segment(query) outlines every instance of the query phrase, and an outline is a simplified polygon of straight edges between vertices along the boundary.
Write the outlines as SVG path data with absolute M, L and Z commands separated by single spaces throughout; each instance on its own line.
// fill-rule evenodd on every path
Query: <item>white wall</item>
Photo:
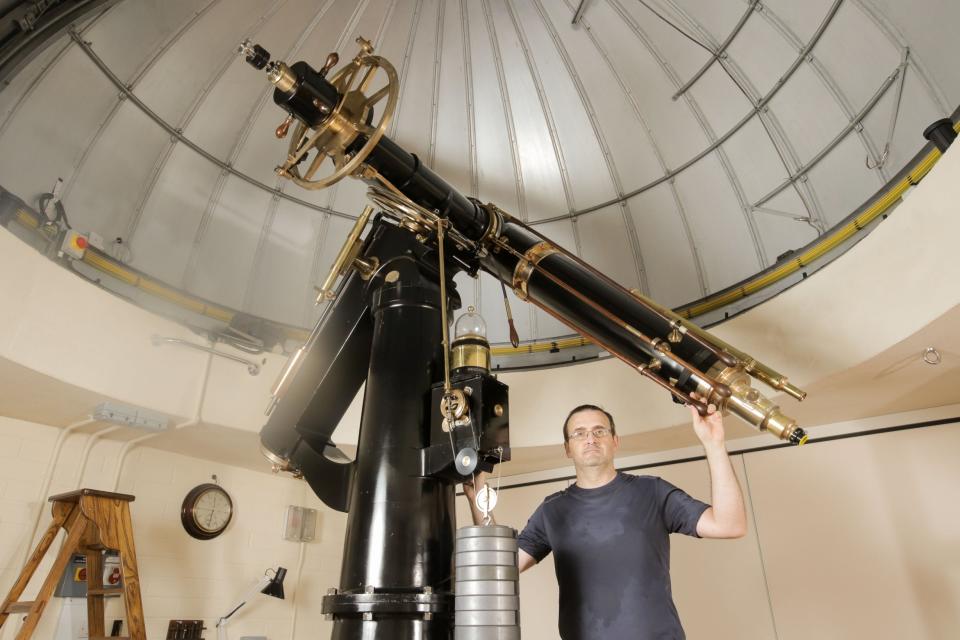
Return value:
M 689 640 L 848 640 L 865 637 L 874 640 L 944 640 L 955 637 L 960 625 L 960 572 L 956 551 L 960 535 L 960 466 L 955 463 L 960 446 L 960 421 L 951 424 L 851 438 L 799 448 L 785 448 L 733 455 L 733 464 L 746 497 L 750 526 L 746 537 L 736 540 L 700 540 L 680 535 L 672 535 L 672 580 L 675 599 Z M 556 639 L 557 594 L 552 555 L 522 576 L 520 583 L 522 632 L 525 640 Z M 521 528 L 543 498 L 567 486 L 563 480 L 502 490 L 496 512 L 497 522 Z M 711 499 L 707 463 L 699 461 L 644 469 L 633 473 L 658 475 L 705 501 Z M 465 504 L 459 505 L 460 526 L 468 523 Z
M 230 638 L 259 634 L 275 639 L 305 638 L 328 635 L 327 624 L 319 613 L 319 597 L 338 582 L 345 515 L 325 509 L 303 482 L 144 447 L 131 451 L 117 490 L 137 496 L 131 507 L 147 628 L 149 638 L 164 638 L 169 619 L 204 619 L 208 628 L 205 638 L 215 637 L 214 624 L 265 570 L 280 565 L 288 569 L 285 601 L 258 595 L 229 625 Z M 40 531 L 49 523 L 49 507 L 38 494 L 59 429 L 0 417 L 0 590 L 7 592 L 22 567 L 37 508 L 43 508 Z M 233 498 L 236 513 L 226 532 L 215 540 L 199 541 L 188 536 L 180 524 L 180 504 L 191 487 L 210 480 L 213 473 Z M 120 442 L 101 440 L 92 447 L 80 487 L 111 489 Z M 284 509 L 291 504 L 321 509 L 317 540 L 304 545 L 301 567 L 301 544 L 282 540 Z M 69 435 L 56 466 L 48 495 L 76 488 L 75 477 L 88 435 L 81 433 Z M 44 615 L 35 638 L 52 638 L 60 603 L 55 601 Z M 24 598 L 36 592 L 59 545 L 55 543 Z M 122 617 L 120 603 L 111 600 L 107 618 Z M 11 617 L 3 632 L 11 635 L 17 617 Z M 297 631 L 292 635 L 295 612 Z
M 954 460 L 960 448 L 960 421 L 948 424 L 781 449 L 733 454 L 734 465 L 747 499 L 750 527 L 745 539 L 709 542 L 674 535 L 672 561 L 675 598 L 689 638 L 788 640 L 860 638 L 930 640 L 950 639 L 960 626 L 960 578 L 955 551 L 960 535 L 960 468 Z M 287 601 L 260 597 L 230 625 L 230 638 L 262 633 L 272 640 L 328 638 L 331 627 L 320 615 L 320 599 L 338 580 L 346 516 L 322 506 L 303 482 L 144 447 L 132 451 L 117 489 L 137 496 L 131 504 L 149 638 L 163 638 L 169 618 L 204 618 L 208 628 L 267 567 L 287 566 Z M 46 426 L 0 417 L 0 589 L 8 590 L 21 566 L 36 509 L 42 505 L 44 527 L 49 507 L 37 495 L 59 430 Z M 196 541 L 185 534 L 178 519 L 181 501 L 190 488 L 209 479 L 215 473 L 236 503 L 236 516 L 225 534 L 213 541 Z M 556 638 L 557 591 L 550 557 L 521 578 L 522 631 L 526 640 Z M 499 522 L 521 528 L 543 497 L 567 486 L 563 479 L 517 488 L 504 486 L 496 513 Z M 305 546 L 301 568 L 300 545 L 281 540 L 282 515 L 288 503 L 320 509 L 320 536 Z M 709 480 L 704 461 L 650 467 L 635 473 L 658 475 L 709 502 Z M 103 440 L 92 446 L 80 486 L 111 489 L 120 443 Z M 79 433 L 67 437 L 48 495 L 72 489 L 89 434 Z M 856 425 L 860 430 L 956 415 L 945 410 L 882 418 Z M 44 618 L 36 638 L 52 638 L 56 604 Z M 468 516 L 461 497 L 457 512 L 462 525 Z M 107 616 L 121 617 L 114 605 Z M 678 460 L 691 452 L 677 451 Z

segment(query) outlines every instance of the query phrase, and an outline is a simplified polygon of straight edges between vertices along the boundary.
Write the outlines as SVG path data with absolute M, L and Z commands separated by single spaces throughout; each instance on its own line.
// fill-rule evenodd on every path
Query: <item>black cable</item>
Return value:
M 67 229 L 72 229 L 63 206 L 62 201 L 58 200 L 55 204 L 56 217 L 51 222 L 56 223 L 62 221 Z M 38 207 L 41 213 L 49 220 L 49 216 L 46 213 L 46 206 L 49 201 L 54 198 L 54 193 L 43 193 L 38 198 Z

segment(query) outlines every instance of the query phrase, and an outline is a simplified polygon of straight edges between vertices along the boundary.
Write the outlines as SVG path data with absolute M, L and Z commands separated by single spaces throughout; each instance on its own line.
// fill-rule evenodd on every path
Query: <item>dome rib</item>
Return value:
M 705 296 L 708 292 L 705 276 L 705 268 L 700 254 L 695 243 L 687 214 L 675 183 L 670 177 L 675 174 L 668 167 L 663 153 L 636 98 L 628 88 L 625 80 L 608 53 L 588 24 L 583 24 L 584 31 L 615 79 L 622 93 L 624 100 L 628 103 L 646 135 L 646 138 L 663 173 L 663 177 L 659 178 L 649 186 L 653 186 L 667 182 L 686 239 L 693 258 L 698 285 L 701 295 Z M 539 221 L 535 224 L 544 224 L 570 218 L 576 233 L 576 221 L 579 215 L 603 208 L 602 206 L 589 208 L 566 215 Z M 624 194 L 621 198 L 623 202 L 628 201 L 632 194 Z M 572 10 L 568 0 L 563 1 Z M 605 205 L 615 204 L 615 200 Z
M 751 213 L 741 184 L 704 113 L 696 99 L 688 93 L 682 96 L 700 125 L 711 147 L 716 150 L 718 159 L 738 201 L 749 233 L 752 241 L 759 269 L 765 268 L 765 255 L 761 237 Z M 626 23 L 655 60 L 669 81 L 678 89 L 681 83 L 678 75 L 649 37 L 630 15 L 624 9 L 618 0 L 609 0 L 610 4 L 618 11 Z M 708 288 L 710 282 L 706 279 Z
M 870 112 L 891 87 L 899 75 L 905 72 L 907 62 L 903 61 L 887 78 L 871 99 L 851 121 L 818 153 L 804 164 L 791 171 L 788 179 L 773 189 L 757 201 L 754 206 L 759 207 L 767 203 L 785 189 L 799 181 L 805 176 L 855 129 Z
M 952 113 L 955 107 L 951 106 L 941 85 L 932 79 L 924 64 L 914 50 L 909 57 L 909 64 L 928 91 L 930 97 L 937 106 L 940 112 L 946 114 Z M 910 50 L 906 40 L 892 22 L 868 0 L 851 0 L 868 16 L 903 54 Z
M 196 12 L 148 55 L 146 59 L 125 84 L 130 91 L 135 91 L 140 82 L 149 72 L 160 58 L 199 20 L 215 5 L 222 0 L 210 0 L 206 5 Z M 82 154 L 72 169 L 71 173 L 65 178 L 61 198 L 68 201 L 71 191 L 77 182 L 77 178 L 82 172 L 84 166 L 91 153 L 124 104 L 126 99 L 124 94 L 120 94 L 108 113 L 85 146 Z
M 772 100 L 801 64 L 819 39 L 836 9 L 838 9 L 843 0 L 835 0 L 830 12 L 817 31 L 799 53 L 794 62 L 781 77 L 770 91 L 758 102 L 757 106 L 748 113 L 726 132 L 717 138 L 715 142 L 709 145 L 674 169 L 670 170 L 661 177 L 624 194 L 623 199 L 629 199 L 670 180 L 707 156 L 728 140 L 741 129 Z M 578 217 L 618 203 L 619 197 L 572 212 L 567 215 L 536 221 L 533 225 L 548 223 L 568 218 Z
M 714 48 L 710 59 L 682 85 L 672 97 L 675 100 L 687 92 L 709 69 L 717 60 L 722 60 L 722 56 L 729 46 L 736 38 L 756 9 L 761 0 L 749 0 L 750 4 L 738 22 L 724 40 L 724 41 Z
M 516 128 L 510 103 L 508 89 L 504 74 L 503 65 L 498 40 L 490 11 L 489 0 L 481 0 L 484 22 L 490 43 L 491 51 L 498 81 L 499 91 L 505 122 L 507 123 L 516 188 L 518 208 L 517 215 L 524 222 L 528 221 L 528 216 L 522 170 L 520 163 Z
M 222 193 L 230 176 L 229 172 L 221 171 L 212 187 L 193 241 L 193 246 L 183 273 L 182 288 L 190 290 L 194 279 L 202 243 L 212 215 L 220 204 Z M 189 110 L 186 119 L 180 128 L 185 130 L 210 94 L 213 87 L 220 82 L 228 70 L 236 60 L 236 54 L 232 51 L 224 60 L 218 71 L 214 73 L 198 98 Z M 246 126 L 241 132 L 227 156 L 229 164 L 233 164 L 249 130 L 270 94 L 270 90 L 264 90 L 259 100 L 255 101 L 249 113 Z M 255 37 L 289 0 L 276 0 L 270 8 L 241 36 L 240 41 Z M 276 210 L 280 200 L 276 197 L 272 197 L 265 216 L 264 225 L 268 224 Z M 245 289 L 244 300 L 248 297 L 250 285 L 249 279 Z M 263 244 L 262 231 L 258 242 L 258 247 Z M 256 265 L 258 257 L 255 253 L 252 264 Z
M 441 55 L 443 47 L 445 11 L 446 3 L 442 2 L 438 5 L 436 24 L 436 42 L 434 50 L 434 69 L 432 93 L 431 132 L 428 151 L 428 166 L 436 167 L 435 158 L 437 143 L 438 115 L 440 99 Z
M 68 36 L 64 36 L 64 43 L 60 50 L 56 52 L 44 66 L 31 76 L 31 80 L 23 92 L 9 109 L 6 115 L 0 122 L 0 136 L 2 136 L 21 108 L 28 100 L 47 75 L 70 51 L 75 42 Z M 99 14 L 76 32 L 83 36 L 109 13 L 109 9 Z
M 839 85 L 817 56 L 812 51 L 808 58 L 809 65 L 835 99 L 849 121 L 856 117 L 853 105 L 848 97 L 844 94 Z M 802 43 L 797 34 L 772 10 L 767 8 L 762 13 L 765 20 L 786 40 L 798 50 L 802 48 Z M 871 160 L 875 162 L 879 161 L 879 154 L 868 131 L 864 130 L 859 133 L 863 141 L 864 146 Z M 881 173 L 882 182 L 886 183 L 889 178 Z
M 221 170 L 217 182 L 213 187 L 193 241 L 193 247 L 182 275 L 180 288 L 189 289 L 197 259 L 197 250 L 208 224 L 209 216 L 219 199 L 227 174 Z M 134 210 L 127 233 L 127 242 L 132 245 L 143 212 L 176 146 L 176 141 L 172 139 L 163 152 L 159 155 L 155 166 L 151 173 L 152 178 Z M 210 94 L 210 90 L 221 80 L 235 58 L 235 54 L 231 52 L 224 56 L 221 62 L 211 73 L 198 96 L 186 110 L 176 129 L 181 132 L 187 128 Z M 160 47 L 138 79 L 145 77 L 148 71 L 171 45 L 178 40 L 204 16 L 219 0 L 214 0 L 209 3 L 169 40 Z M 245 38 L 254 35 L 277 10 L 285 0 L 275 0 L 272 6 L 244 33 Z M 128 88 L 135 91 L 135 85 Z
M 401 64 L 397 70 L 399 83 L 398 88 L 398 94 L 402 99 L 406 85 L 406 80 L 409 74 L 407 72 L 413 48 L 414 37 L 419 27 L 422 14 L 422 8 L 423 0 L 416 0 L 415 6 Z M 404 100 L 400 99 L 397 103 L 392 121 L 388 124 L 386 135 L 391 138 L 395 138 L 397 127 L 403 113 L 403 108 Z
M 736 63 L 734 56 L 730 54 L 724 59 L 719 60 L 719 66 L 749 102 L 788 176 L 792 174 L 793 168 L 800 164 L 798 156 L 774 112 L 760 108 L 761 95 L 746 72 Z M 807 217 L 814 221 L 812 225 L 816 229 L 825 228 L 824 217 L 812 186 L 808 183 L 794 184 L 798 196 L 806 209 Z M 754 216 L 758 205 L 751 203 L 742 189 L 738 178 L 736 185 L 737 193 L 746 214 L 752 223 L 756 225 Z M 692 18 L 687 18 L 693 22 L 695 27 L 711 45 L 716 45 L 712 35 Z M 762 268 L 768 264 L 761 242 L 759 259 Z M 798 39 L 794 44 L 796 49 L 803 49 Z M 718 152 L 722 152 L 724 147 L 718 145 Z M 735 175 L 732 166 L 726 168 Z M 832 13 L 826 20 L 832 20 Z M 728 158 L 724 152 L 723 159 Z M 727 45 L 733 41 L 728 39 Z M 764 8 L 764 14 L 769 10 Z
M 477 138 L 474 100 L 471 46 L 468 12 L 466 4 L 470 0 L 460 0 L 460 18 L 465 80 L 464 84 L 465 92 L 466 109 L 468 124 L 467 131 L 469 152 L 468 157 L 470 181 L 470 196 L 478 198 L 479 182 L 476 138 Z
M 575 88 L 603 156 L 608 173 L 618 196 L 622 196 L 623 192 L 622 182 L 614 161 L 608 144 L 598 121 L 595 109 L 565 46 L 555 27 L 545 12 L 541 0 L 533 0 L 533 4 L 553 43 Z M 636 228 L 628 202 L 622 201 L 620 205 L 621 213 L 627 233 L 635 264 L 635 269 L 641 292 L 650 293 Z

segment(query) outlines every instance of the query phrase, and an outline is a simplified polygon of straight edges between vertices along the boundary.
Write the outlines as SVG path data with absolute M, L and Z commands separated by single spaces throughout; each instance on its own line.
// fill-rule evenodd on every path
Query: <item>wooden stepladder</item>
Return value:
M 86 555 L 88 627 L 90 640 L 105 638 L 104 596 L 113 593 L 123 594 L 130 640 L 146 640 L 146 636 L 132 526 L 128 503 L 136 498 L 131 495 L 83 489 L 50 497 L 53 519 L 0 608 L 0 629 L 10 614 L 27 614 L 15 640 L 24 640 L 31 638 L 56 586 L 75 552 Z M 34 601 L 17 602 L 62 526 L 68 534 Z M 122 581 L 122 587 L 105 588 L 103 584 L 103 550 L 107 549 L 119 552 Z

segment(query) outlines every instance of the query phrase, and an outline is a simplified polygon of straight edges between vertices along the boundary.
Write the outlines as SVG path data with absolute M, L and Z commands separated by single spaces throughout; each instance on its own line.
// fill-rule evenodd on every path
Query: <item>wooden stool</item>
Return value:
M 24 640 L 31 637 L 56 586 L 74 553 L 80 552 L 86 554 L 88 628 L 90 640 L 105 637 L 104 608 L 104 595 L 111 593 L 123 593 L 130 640 L 146 640 L 143 612 L 131 521 L 128 504 L 135 496 L 89 489 L 82 489 L 50 497 L 53 520 L 41 539 L 13 587 L 0 607 L 0 628 L 11 613 L 27 613 L 25 620 L 15 639 Z M 62 526 L 67 532 L 65 540 L 34 601 L 17 602 Z M 103 558 L 102 551 L 106 549 L 119 551 L 122 580 L 122 587 L 103 588 Z

